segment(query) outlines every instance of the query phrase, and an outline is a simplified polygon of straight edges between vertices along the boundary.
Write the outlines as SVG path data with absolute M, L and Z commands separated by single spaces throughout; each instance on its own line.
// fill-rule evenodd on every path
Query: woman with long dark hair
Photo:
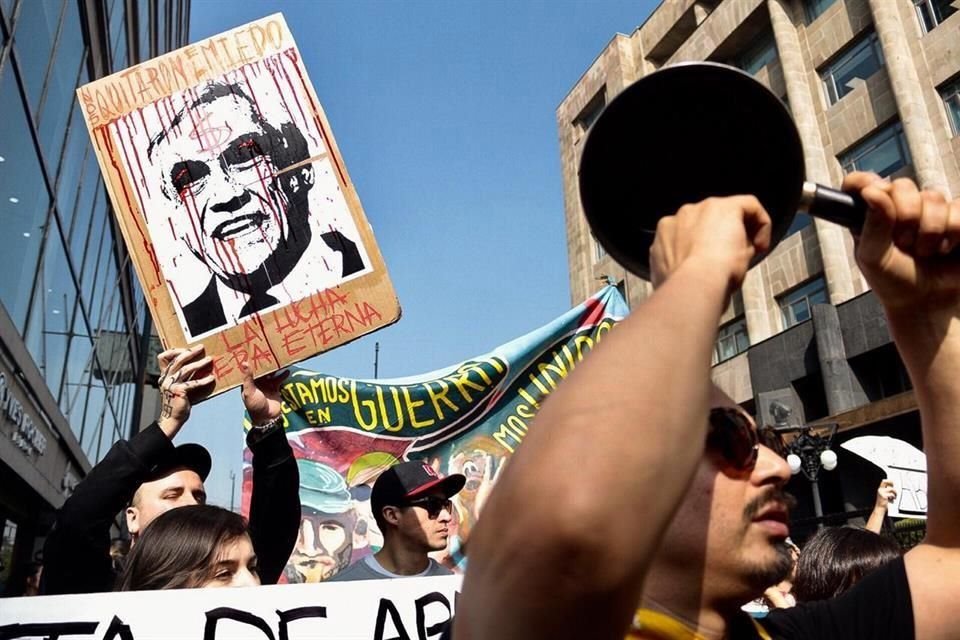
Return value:
M 805 543 L 799 557 L 793 589 L 797 602 L 806 602 L 833 598 L 843 593 L 872 571 L 900 557 L 901 553 L 900 547 L 894 540 L 864 529 L 845 526 L 821 529 Z
M 145 530 L 127 557 L 125 567 L 116 584 L 116 591 L 131 591 L 210 587 L 260 586 L 257 559 L 254 553 L 246 521 L 242 516 L 222 508 L 209 505 L 193 505 L 173 509 L 157 517 Z

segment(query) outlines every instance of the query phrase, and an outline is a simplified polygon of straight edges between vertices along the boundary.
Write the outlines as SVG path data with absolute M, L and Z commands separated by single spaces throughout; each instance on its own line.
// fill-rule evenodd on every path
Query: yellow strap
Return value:
M 756 619 L 751 617 L 751 620 L 761 640 L 772 640 L 772 638 L 769 634 Z
M 636 613 L 627 637 L 637 637 L 641 634 L 655 636 L 664 640 L 706 640 L 706 638 L 676 619 L 666 614 L 648 609 L 639 609 Z M 757 620 L 751 617 L 751 621 L 758 635 L 761 640 L 773 640 Z
M 641 633 L 655 636 L 664 640 L 708 640 L 681 622 L 668 615 L 648 609 L 639 609 L 635 614 L 628 637 L 637 637 Z

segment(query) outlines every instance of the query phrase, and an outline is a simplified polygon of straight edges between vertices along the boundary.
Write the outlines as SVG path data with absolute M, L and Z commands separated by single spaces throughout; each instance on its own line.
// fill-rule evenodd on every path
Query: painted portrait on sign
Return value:
M 327 135 L 297 87 L 298 61 L 278 54 L 155 102 L 132 117 L 125 117 L 110 123 L 141 209 L 159 268 L 186 338 L 197 339 L 244 322 L 256 315 L 282 307 L 370 272 L 371 262 L 338 181 L 338 166 L 326 143 Z

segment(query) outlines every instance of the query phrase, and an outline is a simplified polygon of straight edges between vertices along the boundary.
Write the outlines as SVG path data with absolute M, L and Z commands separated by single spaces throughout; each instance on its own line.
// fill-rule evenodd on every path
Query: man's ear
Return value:
M 385 521 L 390 524 L 395 526 L 399 524 L 400 514 L 399 508 L 394 506 L 384 506 L 382 509 L 382 515 Z
M 141 525 L 138 508 L 134 506 L 128 506 L 125 511 L 125 517 L 128 531 L 130 534 L 132 539 L 135 539 L 139 534 L 141 530 Z

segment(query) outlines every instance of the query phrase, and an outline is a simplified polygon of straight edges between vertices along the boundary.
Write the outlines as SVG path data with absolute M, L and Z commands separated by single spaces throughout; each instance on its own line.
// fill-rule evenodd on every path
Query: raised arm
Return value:
M 453 631 L 456 640 L 483 640 L 489 638 L 622 638 L 639 601 L 644 574 L 661 536 L 685 490 L 703 450 L 710 392 L 710 359 L 719 319 L 733 291 L 741 284 L 751 257 L 769 246 L 769 218 L 755 198 L 740 196 L 692 204 L 660 222 L 650 259 L 657 291 L 604 339 L 548 399 L 490 497 L 470 541 L 470 561 Z
M 253 426 L 246 439 L 252 453 L 253 481 L 249 521 L 252 544 L 260 565 L 261 584 L 275 584 L 279 578 L 296 542 L 301 516 L 298 467 L 284 430 L 281 406 L 280 386 L 289 374 L 285 371 L 254 380 L 250 367 L 245 362 L 241 367 L 245 376 L 242 391 L 243 402 L 250 416 Z
M 882 530 L 884 520 L 887 514 L 889 504 L 896 499 L 896 490 L 892 481 L 888 479 L 883 479 L 878 488 L 874 507 L 865 525 L 866 530 L 879 534 Z
M 48 595 L 110 591 L 113 587 L 114 575 L 109 555 L 110 531 L 116 517 L 128 504 L 141 483 L 147 478 L 153 465 L 173 449 L 172 439 L 188 420 L 192 404 L 206 396 L 212 388 L 213 376 L 199 376 L 210 363 L 210 357 L 204 357 L 202 345 L 197 348 L 167 350 L 157 356 L 162 374 L 160 383 L 162 407 L 159 419 L 128 441 L 122 440 L 115 443 L 100 462 L 95 465 L 59 510 L 53 528 L 45 542 L 41 592 Z
M 948 201 L 941 192 L 919 191 L 911 180 L 882 181 L 872 174 L 855 173 L 845 179 L 844 190 L 859 191 L 870 208 L 856 254 L 864 274 L 885 309 L 890 329 L 911 379 L 920 412 L 928 476 L 928 514 L 926 539 L 906 555 L 906 569 L 912 597 L 917 639 L 957 638 L 955 607 L 960 600 L 960 518 L 960 316 L 960 260 L 949 254 L 960 243 L 960 200 Z

